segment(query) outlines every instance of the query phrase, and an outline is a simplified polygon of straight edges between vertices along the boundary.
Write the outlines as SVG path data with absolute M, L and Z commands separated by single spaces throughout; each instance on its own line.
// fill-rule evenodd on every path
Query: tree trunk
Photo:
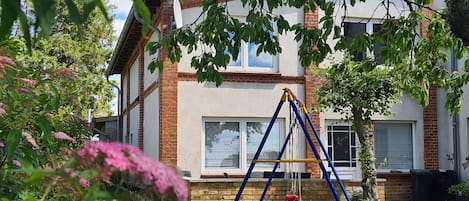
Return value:
M 363 112 L 364 112 L 362 108 L 352 108 L 353 121 L 354 129 L 358 137 L 360 143 L 359 160 L 361 165 L 362 175 L 362 179 L 361 184 L 363 191 L 363 196 L 369 200 L 378 201 L 377 177 L 377 173 L 375 163 L 374 147 L 373 132 L 371 128 L 371 124 L 366 122 L 363 118 Z

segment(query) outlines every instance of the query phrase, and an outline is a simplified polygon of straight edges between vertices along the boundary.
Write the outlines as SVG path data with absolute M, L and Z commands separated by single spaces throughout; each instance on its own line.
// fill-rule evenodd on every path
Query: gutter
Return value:
M 109 74 L 106 74 L 106 79 L 109 84 L 118 91 L 117 98 L 117 122 L 116 135 L 120 141 L 123 141 L 123 137 L 120 132 L 121 126 L 121 104 L 120 106 L 121 100 L 121 92 L 120 88 L 109 80 Z
M 458 114 L 454 114 L 452 118 L 452 128 L 453 140 L 453 144 L 454 172 L 455 172 L 458 182 L 460 178 L 460 170 L 459 166 L 460 162 L 460 143 L 459 120 L 459 116 Z M 454 47 L 452 47 L 451 50 L 451 61 L 450 59 L 451 72 L 453 72 L 458 71 L 457 62 L 457 60 L 454 54 Z

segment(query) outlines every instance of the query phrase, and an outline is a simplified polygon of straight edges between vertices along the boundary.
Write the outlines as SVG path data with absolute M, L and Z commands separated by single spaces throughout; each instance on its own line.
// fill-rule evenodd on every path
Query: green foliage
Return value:
M 373 114 L 389 114 L 389 109 L 392 103 L 397 102 L 400 94 L 400 89 L 392 73 L 390 73 L 390 69 L 377 67 L 373 60 L 367 59 L 362 62 L 358 62 L 350 61 L 349 56 L 341 63 L 332 65 L 328 71 L 325 78 L 326 82 L 318 92 L 318 101 L 323 109 L 329 108 L 334 112 L 338 112 L 344 114 L 350 118 L 351 116 L 351 110 L 353 107 L 358 108 L 363 111 L 363 119 L 369 122 Z
M 111 55 L 112 51 L 112 43 L 115 39 L 112 27 L 107 21 L 103 20 L 102 15 L 96 10 L 92 10 L 88 13 L 84 24 L 78 25 L 75 24 L 76 19 L 69 17 L 70 7 L 66 8 L 70 1 L 60 0 L 55 2 L 57 3 L 57 12 L 55 18 L 55 23 L 51 28 L 51 35 L 46 38 L 36 39 L 31 54 L 24 53 L 18 58 L 25 66 L 29 66 L 40 72 L 51 74 L 59 73 L 59 76 L 66 76 L 69 80 L 55 82 L 55 88 L 64 97 L 69 100 L 66 103 L 74 112 L 87 117 L 88 109 L 92 109 L 95 116 L 107 116 L 112 114 L 108 103 L 114 95 L 111 87 L 102 76 L 105 66 Z M 81 0 L 72 2 L 78 9 L 91 6 L 90 2 Z
M 468 196 L 469 194 L 469 180 L 465 180 L 464 182 L 450 186 L 448 189 L 448 193 L 456 195 L 463 195 Z

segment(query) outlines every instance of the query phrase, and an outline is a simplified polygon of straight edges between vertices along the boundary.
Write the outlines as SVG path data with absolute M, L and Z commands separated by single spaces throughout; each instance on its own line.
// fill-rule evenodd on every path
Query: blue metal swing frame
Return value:
M 258 159 L 268 137 L 282 107 L 284 102 L 288 100 L 302 129 L 316 159 L 319 160 L 319 165 L 326 180 L 336 201 L 340 201 L 340 197 L 321 159 L 320 155 L 306 126 L 306 124 L 301 115 L 299 107 L 302 109 L 302 112 L 313 132 L 316 139 L 319 143 L 321 149 L 325 156 L 329 166 L 334 174 L 344 196 L 347 201 L 350 201 L 348 194 L 330 158 L 324 145 L 321 140 L 319 135 L 304 104 L 292 93 L 290 89 L 286 88 L 285 87 L 284 92 L 278 105 L 255 154 L 238 192 L 234 201 L 239 201 L 255 166 L 255 161 Z M 277 168 L 278 168 L 279 162 L 275 162 L 273 169 L 261 196 L 260 200 L 263 201 L 268 190 L 271 184 Z M 286 137 L 285 141 L 278 155 L 277 160 L 281 159 L 285 151 L 287 144 L 290 139 L 292 132 L 290 131 Z

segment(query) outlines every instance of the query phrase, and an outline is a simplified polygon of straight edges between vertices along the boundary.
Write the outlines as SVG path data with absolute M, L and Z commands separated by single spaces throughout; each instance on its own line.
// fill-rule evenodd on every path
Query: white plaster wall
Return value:
M 437 94 L 437 99 L 438 107 L 437 105 L 438 125 L 438 130 L 439 166 L 440 169 L 454 169 L 454 160 L 449 160 L 452 156 L 454 152 L 453 141 L 453 133 L 452 120 L 449 113 L 445 108 L 446 96 L 446 92 L 442 89 L 438 89 Z
M 127 131 L 127 115 L 122 115 L 122 127 L 123 143 L 129 143 L 126 141 Z
M 447 8 L 447 6 L 444 0 L 433 0 L 433 5 L 435 9 L 443 9 Z
M 414 146 L 414 151 L 413 155 L 414 161 L 414 169 L 424 169 L 424 162 L 423 129 L 423 109 L 419 106 L 418 101 L 404 94 L 401 98 L 401 103 L 393 105 L 391 108 L 392 115 L 388 116 L 380 115 L 374 115 L 371 119 L 378 121 L 393 121 L 412 122 L 414 125 L 414 136 L 413 140 Z M 326 127 L 326 123 L 332 121 L 340 120 L 344 117 L 339 113 L 329 112 L 325 111 L 320 114 L 321 136 L 323 142 L 326 143 L 327 142 Z M 353 173 L 354 180 L 361 175 Z M 346 172 L 351 172 L 348 170 L 342 170 Z
M 282 52 L 278 56 L 278 67 L 279 71 L 282 75 L 291 76 L 299 76 L 303 75 L 304 71 L 301 67 L 297 53 L 299 44 L 294 40 L 294 36 L 295 36 L 293 32 L 289 32 L 279 36 L 279 41 L 282 48 Z M 304 20 L 303 9 L 289 8 L 282 8 L 274 11 L 274 13 L 278 14 L 282 14 L 286 20 L 288 20 L 290 24 L 303 23 Z M 199 55 L 201 51 L 187 55 L 186 48 L 183 48 L 183 56 L 180 62 L 178 67 L 179 71 L 184 72 L 194 72 L 195 70 L 190 65 L 192 56 Z M 227 2 L 229 6 L 229 11 L 232 16 L 236 16 L 243 17 L 247 16 L 249 10 L 242 7 L 241 1 L 237 0 Z M 191 24 L 199 15 L 201 11 L 201 7 L 196 7 L 194 8 L 185 9 L 182 11 L 183 19 L 183 24 Z
M 200 177 L 203 161 L 201 160 L 203 145 L 202 147 L 203 118 L 206 117 L 265 118 L 270 119 L 279 103 L 283 88 L 288 87 L 302 100 L 304 99 L 304 87 L 301 85 L 267 84 L 233 83 L 225 82 L 221 87 L 217 88 L 213 84 L 207 83 L 185 82 L 179 82 L 178 87 L 178 168 L 191 171 L 193 177 Z M 286 101 L 278 117 L 285 119 L 285 129 L 288 129 L 289 115 L 289 106 Z M 304 143 L 297 148 L 304 151 Z
M 139 68 L 139 57 L 137 57 L 137 58 L 132 65 L 130 69 L 130 77 L 129 75 L 130 81 L 130 101 L 132 101 L 128 104 L 131 104 L 134 99 L 138 96 L 138 84 L 139 78 L 138 80 Z
M 152 74 L 149 69 L 148 71 L 148 66 L 152 60 L 153 59 L 154 59 L 158 56 L 155 54 L 150 56 L 149 52 L 145 50 L 144 53 L 144 90 L 145 90 L 155 81 L 157 81 L 159 74 L 158 68 Z M 155 33 L 153 33 L 149 40 L 150 41 L 159 41 L 159 35 L 158 35 Z
M 138 147 L 138 139 L 139 117 L 139 107 L 138 105 L 130 111 L 130 117 L 129 140 L 131 144 L 137 147 Z
M 144 103 L 145 101 L 144 122 L 144 153 L 151 156 L 155 159 L 159 159 L 159 104 L 159 89 L 155 90 L 155 91 L 145 98 Z
M 124 111 L 122 110 L 126 109 L 127 105 L 127 92 L 128 94 L 127 83 L 128 75 L 122 78 L 122 100 L 123 102 L 122 107 L 123 107 L 121 111 Z

